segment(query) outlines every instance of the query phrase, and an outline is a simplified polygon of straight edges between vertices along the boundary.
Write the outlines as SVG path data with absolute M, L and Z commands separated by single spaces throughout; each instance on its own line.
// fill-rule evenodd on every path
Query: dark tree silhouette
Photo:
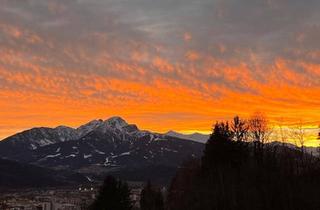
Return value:
M 255 112 L 251 117 L 248 122 L 249 124 L 249 132 L 251 136 L 252 141 L 254 142 L 258 142 L 264 144 L 268 142 L 271 131 L 270 127 L 269 129 L 268 121 L 264 114 L 259 112 Z
M 240 119 L 239 115 L 238 117 L 237 115 L 236 118 L 235 116 L 231 125 L 231 130 L 233 134 L 233 139 L 236 141 L 245 141 L 247 139 L 249 127 L 247 122 L 244 120 Z
M 306 132 L 304 126 L 303 128 L 303 123 L 300 119 L 299 122 L 293 127 L 291 132 L 291 136 L 294 140 L 296 144 L 300 146 L 302 154 L 304 153 L 304 147 L 306 140 Z
M 317 151 L 318 153 L 318 158 L 320 158 L 320 143 L 319 143 Z M 318 134 L 318 138 L 317 138 L 320 142 L 320 124 L 318 127 L 319 131 Z
M 90 208 L 92 210 L 128 210 L 132 209 L 132 206 L 130 198 L 130 191 L 127 184 L 119 180 L 118 180 L 111 176 L 107 176 L 105 179 L 103 184 L 96 199 L 93 203 Z
M 162 194 L 159 188 L 157 188 L 151 185 L 151 182 L 149 181 L 142 191 L 141 193 L 140 208 L 142 210 L 164 210 L 164 203 Z
M 230 129 L 228 122 L 217 122 L 214 126 L 213 131 L 206 145 L 203 157 L 202 158 L 202 168 L 205 170 L 211 170 L 216 168 L 216 166 L 222 165 L 224 166 L 231 165 L 232 167 L 239 164 L 239 160 L 241 163 L 243 156 L 242 149 L 239 149 L 244 146 L 242 141 L 232 141 L 233 133 Z
M 305 154 L 305 158 L 301 160 L 300 156 L 302 152 L 296 148 L 292 148 L 277 144 L 264 144 L 268 129 L 265 129 L 265 120 L 260 118 L 255 118 L 255 141 L 250 142 L 234 141 L 232 129 L 230 129 L 228 123 L 221 122 L 217 122 L 214 126 L 213 132 L 207 144 L 200 164 L 194 164 L 198 161 L 187 162 L 179 169 L 170 186 L 167 201 L 167 210 L 239 210 L 243 209 L 250 210 L 309 210 L 320 209 L 320 200 L 318 197 L 320 186 L 320 159 L 307 154 Z M 265 146 L 261 154 L 263 161 L 257 161 L 257 157 L 255 153 L 255 142 Z M 285 147 L 280 149 L 277 147 Z
M 168 193 L 166 205 L 166 209 L 171 210 L 199 209 L 201 209 L 202 204 L 200 198 L 198 201 L 197 197 L 202 195 L 198 190 L 199 180 L 201 180 L 200 173 L 200 160 L 192 159 L 185 162 L 179 169 L 176 175 L 172 180 Z
M 254 146 L 254 155 L 259 164 L 264 160 L 264 145 L 269 142 L 268 141 L 271 133 L 271 130 L 269 126 L 268 121 L 266 117 L 263 113 L 259 112 L 255 112 L 251 117 L 248 122 L 249 126 L 249 133 Z

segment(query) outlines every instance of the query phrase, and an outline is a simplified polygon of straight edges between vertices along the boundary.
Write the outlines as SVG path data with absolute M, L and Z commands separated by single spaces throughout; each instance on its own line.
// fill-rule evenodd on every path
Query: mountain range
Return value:
M 202 133 L 196 133 L 198 132 L 191 134 L 182 134 L 174 131 L 170 131 L 165 134 L 165 135 L 178 138 L 183 139 L 189 140 L 201 143 L 206 143 L 210 136 L 211 135 L 200 134 Z
M 114 174 L 123 178 L 136 181 L 144 181 L 150 179 L 164 183 L 168 182 L 182 162 L 190 158 L 197 158 L 201 157 L 204 147 L 204 143 L 207 137 L 200 134 L 190 135 L 186 136 L 175 132 L 170 132 L 162 134 L 141 130 L 134 124 L 128 124 L 125 120 L 120 117 L 113 117 L 106 120 L 94 120 L 77 128 L 72 128 L 65 126 L 61 126 L 54 128 L 47 128 L 45 127 L 35 128 L 21 132 L 0 141 L 0 158 L 9 160 L 16 161 L 22 164 L 34 165 L 38 167 L 42 167 L 57 171 L 71 171 L 74 173 L 80 173 L 90 181 L 103 178 L 107 174 Z

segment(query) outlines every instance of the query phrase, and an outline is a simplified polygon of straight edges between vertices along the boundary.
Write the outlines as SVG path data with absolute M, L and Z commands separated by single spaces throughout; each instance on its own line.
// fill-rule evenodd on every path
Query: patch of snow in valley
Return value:
M 64 157 L 67 158 L 73 157 L 73 158 L 77 156 L 75 154 L 71 154 L 67 156 Z
M 105 153 L 101 151 L 96 149 L 95 152 L 99 154 L 105 154 Z
M 89 182 L 93 182 L 93 180 L 87 176 L 86 177 Z
M 92 154 L 87 155 L 85 154 L 83 155 L 84 159 L 86 159 L 92 157 Z
M 171 152 L 178 153 L 178 151 L 177 150 L 173 150 L 166 148 L 163 149 L 166 151 Z
M 107 166 L 109 162 L 110 164 L 109 159 L 107 156 L 104 163 L 105 166 Z
M 32 149 L 33 150 L 38 149 L 36 148 L 38 147 L 33 144 L 30 145 Z
M 130 155 L 132 153 L 130 152 L 125 152 L 123 153 L 122 153 L 118 156 L 123 156 Z
M 44 158 L 52 158 L 57 157 L 61 155 L 61 153 L 57 153 L 59 154 L 52 155 L 48 155 Z
M 115 161 L 110 161 L 109 157 L 106 157 L 105 162 L 102 164 L 107 167 L 107 166 L 112 167 L 116 167 L 119 165 L 115 164 L 117 162 Z
M 131 154 L 130 150 L 129 152 L 125 152 L 118 155 L 113 155 L 113 153 L 111 153 L 112 156 L 111 157 L 112 159 L 117 158 L 122 156 L 126 156 L 131 155 Z
M 62 137 L 60 139 L 61 142 L 65 142 L 66 140 L 66 138 Z

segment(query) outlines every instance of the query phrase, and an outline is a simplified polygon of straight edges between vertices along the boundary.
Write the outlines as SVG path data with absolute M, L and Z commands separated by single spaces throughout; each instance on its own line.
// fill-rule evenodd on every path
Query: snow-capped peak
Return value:
M 103 120 L 99 119 L 100 120 L 95 120 L 91 121 L 88 123 L 84 125 L 83 125 L 76 129 L 78 133 L 79 137 L 81 137 L 89 133 L 102 125 L 103 125 Z
M 125 120 L 120 117 L 116 117 L 118 116 L 107 119 L 104 123 L 107 124 L 105 125 L 112 128 L 121 130 L 125 127 L 129 125 Z
M 134 133 L 138 131 L 138 129 L 136 125 L 130 125 L 123 119 L 120 117 L 116 116 L 108 119 L 104 121 L 100 119 L 98 120 L 94 120 L 84 125 L 83 125 L 76 129 L 79 138 L 86 136 L 88 134 L 93 131 L 97 131 L 101 133 L 114 132 L 118 134 L 122 134 L 121 133 L 125 134 Z

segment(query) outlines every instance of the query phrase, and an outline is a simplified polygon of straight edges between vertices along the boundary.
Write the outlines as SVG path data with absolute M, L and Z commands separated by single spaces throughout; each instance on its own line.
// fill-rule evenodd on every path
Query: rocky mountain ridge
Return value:
M 68 170 L 81 173 L 89 177 L 102 176 L 112 172 L 121 173 L 121 171 L 129 171 L 134 172 L 139 171 L 144 173 L 147 169 L 154 168 L 149 172 L 155 175 L 154 167 L 163 171 L 164 167 L 170 175 L 187 159 L 201 157 L 204 148 L 204 144 L 163 134 L 140 130 L 136 125 L 129 124 L 120 117 L 113 117 L 107 120 L 95 120 L 88 123 L 75 129 L 63 126 L 55 128 L 35 128 L 15 135 L 0 142 L 0 157 L 17 161 L 22 163 L 31 164 L 57 170 Z

